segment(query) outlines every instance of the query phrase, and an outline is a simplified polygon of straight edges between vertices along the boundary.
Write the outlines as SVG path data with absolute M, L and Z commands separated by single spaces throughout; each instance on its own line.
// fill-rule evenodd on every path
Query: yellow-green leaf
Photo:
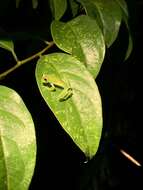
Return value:
M 38 61 L 36 69 L 36 78 L 41 94 L 61 125 L 64 129 L 69 135 L 75 143 L 84 153 L 87 157 L 91 159 L 96 153 L 98 148 L 101 136 L 102 128 L 102 108 L 100 94 L 97 86 L 92 76 L 83 64 L 75 58 L 70 55 L 62 53 L 54 53 L 48 55 L 42 56 Z M 49 90 L 48 86 L 44 84 L 42 79 L 44 75 L 50 76 L 54 77 L 53 81 L 54 83 L 55 79 L 59 82 L 63 81 L 65 88 L 67 84 L 68 84 L 72 90 L 72 95 L 63 101 L 59 101 L 58 96 L 65 89 L 60 87 L 56 86 L 54 91 Z
M 59 20 L 64 14 L 66 10 L 67 6 L 67 0 L 50 0 L 50 6 L 53 16 L 55 20 Z
M 0 86 L 0 190 L 27 190 L 31 181 L 33 174 L 35 165 L 36 155 L 36 146 L 35 131 L 33 122 L 31 116 L 21 98 L 15 91 L 9 88 L 4 86 Z
M 0 39 L 0 47 L 9 51 L 12 52 L 14 51 L 14 46 L 13 41 L 10 40 Z
M 97 20 L 99 25 L 102 29 L 104 35 L 105 41 L 108 47 L 109 47 L 112 45 L 116 38 L 118 34 L 121 22 L 122 15 L 120 7 L 116 1 L 114 0 L 78 0 L 83 6 L 85 9 L 88 15 Z
M 80 16 L 66 23 L 55 21 L 52 23 L 51 28 L 52 36 L 54 41 L 59 48 L 75 57 L 79 60 L 84 63 L 84 64 L 87 68 L 94 78 L 96 78 L 99 72 L 104 58 L 105 52 L 105 45 L 103 36 L 101 31 L 95 20 L 87 16 Z

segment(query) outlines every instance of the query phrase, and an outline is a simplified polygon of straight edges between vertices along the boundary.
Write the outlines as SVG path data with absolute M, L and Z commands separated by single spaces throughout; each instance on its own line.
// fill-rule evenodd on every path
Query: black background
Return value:
M 107 50 L 107 53 L 99 75 L 96 80 L 101 94 L 103 107 L 103 120 L 104 118 L 103 132 L 98 152 L 94 158 L 85 165 L 84 160 L 85 158 L 83 154 L 75 145 L 69 137 L 60 126 L 58 122 L 41 97 L 35 79 L 35 69 L 36 61 L 26 64 L 5 78 L 1 83 L 2 84 L 14 89 L 20 94 L 32 115 L 35 124 L 37 141 L 37 158 L 35 170 L 29 190 L 43 189 L 82 190 L 106 190 L 143 189 L 143 182 L 142 184 L 143 172 L 142 167 L 137 166 L 120 153 L 121 148 L 138 160 L 143 165 L 143 148 L 142 141 L 143 137 L 142 130 L 142 99 L 140 95 L 142 88 L 141 80 L 142 46 L 142 29 L 143 5 L 142 1 L 128 1 L 130 19 L 129 21 L 133 37 L 134 47 L 133 51 L 130 57 L 127 61 L 123 62 L 125 51 L 127 47 L 128 38 L 128 34 L 124 24 L 122 24 L 118 37 L 112 47 Z M 42 37 L 50 38 L 49 34 L 50 14 L 47 10 L 47 4 L 44 0 L 39 3 L 38 11 L 32 11 L 29 1 L 25 1 L 19 9 L 15 9 L 13 0 L 8 2 L 8 8 L 6 2 L 0 10 L 0 35 L 2 38 L 8 36 L 13 38 L 15 42 L 15 48 L 19 58 L 24 58 L 30 56 L 34 52 L 41 49 L 44 45 L 39 40 L 30 38 L 27 33 L 33 36 L 40 32 Z M 0 49 L 0 58 L 1 66 L 0 70 L 1 72 L 14 65 L 13 58 L 5 50 Z M 4 13 L 4 8 L 9 11 Z M 55 52 L 55 49 L 50 50 Z

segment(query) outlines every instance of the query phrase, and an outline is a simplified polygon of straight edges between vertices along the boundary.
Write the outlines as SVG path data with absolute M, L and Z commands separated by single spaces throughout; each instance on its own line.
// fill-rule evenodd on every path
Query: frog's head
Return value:
M 41 80 L 41 81 L 43 84 L 48 83 L 48 78 L 46 74 L 43 74 Z
M 44 73 L 41 79 L 42 84 L 46 87 L 47 87 L 47 89 L 51 91 L 55 91 L 56 90 L 53 84 L 48 81 L 48 76 L 45 74 Z

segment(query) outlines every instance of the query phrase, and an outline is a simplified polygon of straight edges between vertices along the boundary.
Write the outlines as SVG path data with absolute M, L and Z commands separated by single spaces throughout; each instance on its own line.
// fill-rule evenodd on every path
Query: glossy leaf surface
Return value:
M 67 6 L 67 0 L 50 0 L 50 5 L 53 16 L 55 19 L 55 20 L 59 20 L 64 14 L 66 10 Z
M 84 64 L 95 79 L 99 72 L 104 58 L 105 50 L 105 46 L 103 36 L 101 31 L 95 20 L 87 16 L 80 16 L 73 19 L 73 20 L 66 23 L 55 21 L 52 23 L 51 28 L 53 39 L 56 44 L 59 48 L 75 57 L 79 60 L 84 63 Z
M 88 15 L 97 20 L 99 25 L 102 29 L 104 35 L 105 41 L 108 47 L 109 47 L 112 45 L 116 38 L 118 34 L 120 26 L 122 16 L 120 7 L 116 1 L 114 0 L 87 0 L 78 0 L 83 6 L 85 9 Z
M 101 100 L 98 88 L 91 74 L 87 70 L 85 66 L 75 58 L 70 55 L 61 53 L 54 53 L 47 55 L 43 56 L 37 63 L 36 74 L 37 83 L 41 93 L 47 104 L 55 115 L 57 119 L 66 132 L 68 133 L 78 147 L 84 152 L 87 157 L 92 158 L 95 154 L 98 148 L 99 143 L 101 135 L 102 127 L 102 111 Z M 56 87 L 56 90 L 50 91 L 47 86 L 43 84 L 42 79 L 43 75 L 53 76 L 59 81 L 63 81 L 66 85 L 68 83 L 72 89 L 72 96 L 63 101 L 59 101 L 58 96 L 64 89 Z
M 18 94 L 13 90 L 4 86 L 0 86 L 0 190 L 27 190 L 31 181 L 33 174 L 35 165 L 36 151 L 36 143 L 34 125 L 31 116 L 22 100 Z

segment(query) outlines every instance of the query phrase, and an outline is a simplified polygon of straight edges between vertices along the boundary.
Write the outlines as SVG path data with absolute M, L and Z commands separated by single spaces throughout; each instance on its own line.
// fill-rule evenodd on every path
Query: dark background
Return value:
M 98 152 L 94 158 L 86 164 L 84 162 L 85 158 L 83 154 L 75 145 L 69 137 L 60 126 L 58 122 L 41 97 L 35 79 L 35 61 L 26 64 L 5 78 L 1 83 L 2 84 L 14 89 L 20 94 L 32 115 L 35 124 L 37 141 L 37 160 L 34 174 L 29 190 L 43 189 L 82 190 L 106 190 L 143 189 L 143 185 L 142 181 L 143 175 L 143 168 L 137 166 L 120 153 L 121 148 L 138 160 L 143 165 L 142 124 L 142 107 L 141 105 L 142 99 L 139 94 L 139 88 L 141 92 L 141 63 L 142 49 L 141 45 L 142 35 L 142 29 L 143 5 L 142 1 L 131 1 L 127 0 L 130 17 L 129 24 L 130 24 L 133 37 L 134 47 L 133 51 L 130 57 L 127 61 L 123 62 L 124 56 L 128 41 L 128 34 L 124 24 L 122 24 L 118 37 L 112 47 L 107 50 L 106 56 L 97 80 L 102 99 L 103 107 L 103 120 L 104 118 L 103 132 Z M 41 49 L 44 45 L 36 37 L 40 33 L 41 37 L 49 39 L 49 35 L 50 13 L 47 9 L 47 5 L 46 1 L 40 1 L 37 12 L 32 10 L 29 0 L 25 1 L 18 9 L 15 10 L 14 1 L 6 0 L 0 8 L 0 37 L 12 37 L 15 43 L 15 49 L 20 59 L 27 57 Z M 14 64 L 13 59 L 9 53 L 0 48 L 0 61 L 1 63 L 0 72 L 2 72 Z M 56 51 L 54 49 L 49 51 Z

